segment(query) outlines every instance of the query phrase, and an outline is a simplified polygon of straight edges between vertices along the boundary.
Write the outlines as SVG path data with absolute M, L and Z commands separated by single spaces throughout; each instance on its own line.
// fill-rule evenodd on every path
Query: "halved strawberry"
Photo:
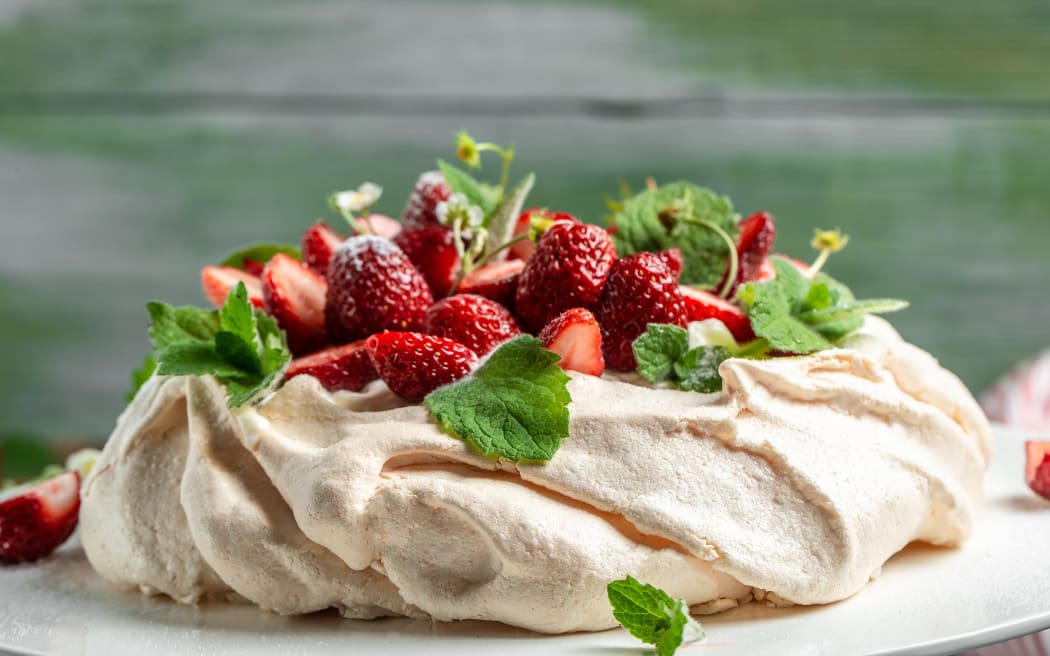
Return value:
M 456 249 L 453 231 L 449 228 L 437 225 L 415 228 L 410 228 L 402 231 L 394 238 L 394 242 L 412 262 L 426 280 L 435 298 L 443 298 L 448 295 L 454 285 L 460 266 L 460 258 Z
M 266 309 L 286 333 L 289 347 L 293 354 L 304 355 L 327 345 L 327 334 L 325 322 L 325 303 L 327 291 L 326 279 L 303 263 L 285 254 L 276 254 L 264 268 L 262 279 L 262 288 Z
M 482 296 L 471 294 L 458 294 L 437 302 L 426 311 L 424 328 L 426 333 L 455 340 L 471 349 L 479 355 L 484 355 L 507 340 L 521 333 L 521 331 L 515 319 L 507 309 L 498 303 Z
M 239 282 L 244 282 L 251 302 L 255 307 L 264 308 L 264 302 L 260 277 L 232 267 L 224 266 L 207 265 L 201 269 L 201 279 L 203 292 L 214 307 L 221 308 L 225 304 L 230 293 Z
M 687 323 L 685 305 L 677 283 L 660 255 L 649 252 L 641 252 L 617 260 L 613 265 L 595 309 L 595 314 L 601 327 L 603 355 L 608 366 L 625 371 L 633 371 L 637 364 L 633 349 L 633 341 L 644 332 L 650 323 L 671 324 L 684 327 Z
M 755 335 L 751 326 L 750 320 L 742 309 L 736 305 L 711 293 L 686 286 L 680 286 L 680 290 L 684 299 L 689 322 L 700 321 L 713 318 L 722 321 L 736 340 L 742 343 L 755 339 Z
M 518 217 L 513 234 L 514 238 L 524 235 L 528 235 L 531 227 L 533 217 L 538 217 L 554 222 L 564 221 L 578 223 L 578 219 L 567 213 L 551 212 L 541 208 L 532 207 L 526 210 Z M 508 257 L 527 260 L 535 250 L 536 244 L 530 239 L 526 238 L 513 244 L 508 250 Z
M 1025 479 L 1028 486 L 1039 495 L 1050 500 L 1050 441 L 1026 441 L 1026 462 Z
M 467 376 L 478 361 L 478 356 L 469 348 L 451 339 L 412 332 L 388 332 L 371 336 L 366 341 L 366 348 L 379 375 L 394 393 L 413 403 L 418 403 L 433 390 Z
M 602 352 L 602 340 L 600 326 L 592 313 L 584 308 L 573 308 L 563 313 L 550 322 L 538 335 L 545 348 L 559 354 L 563 358 L 557 364 L 564 369 L 576 371 L 598 377 L 604 372 L 605 364 Z
M 450 197 L 451 192 L 440 171 L 428 171 L 421 174 L 409 196 L 402 218 L 402 222 L 406 228 L 422 227 L 429 225 L 440 225 L 436 213 L 437 205 Z
M 0 562 L 19 562 L 35 560 L 50 554 L 69 537 L 77 525 L 80 502 L 79 494 L 80 474 L 76 471 L 68 471 L 43 482 L 22 486 L 0 494 Z
M 326 275 L 329 263 L 332 255 L 346 238 L 326 223 L 318 222 L 309 227 L 303 235 L 302 244 L 303 262 L 312 269 L 322 275 Z
M 324 307 L 328 336 L 333 343 L 347 343 L 387 330 L 417 330 L 422 328 L 425 310 L 433 303 L 433 295 L 426 281 L 404 253 L 390 240 L 374 236 L 359 235 L 348 239 L 333 256 L 329 266 L 327 299 Z
M 511 308 L 520 275 L 525 266 L 525 260 L 508 260 L 500 262 L 493 262 L 480 267 L 464 277 L 456 289 L 457 293 L 474 294 L 488 298 L 499 303 L 505 307 Z
M 399 221 L 388 216 L 380 214 L 372 213 L 367 219 L 362 217 L 355 219 L 357 229 L 360 234 L 371 234 L 385 238 L 392 239 L 398 235 L 401 231 L 403 226 Z
M 677 248 L 671 248 L 658 253 L 671 272 L 673 278 L 676 282 L 679 280 L 683 266 L 683 256 L 681 250 Z
M 739 285 L 761 279 L 763 263 L 768 265 L 767 257 L 772 249 L 776 234 L 775 219 L 769 212 L 760 212 L 750 216 L 739 223 L 739 233 L 736 241 L 737 245 L 738 264 L 737 275 L 730 287 L 728 296 L 732 297 Z M 721 289 L 725 283 L 726 270 L 717 288 Z
M 355 392 L 359 391 L 369 382 L 379 377 L 365 347 L 365 340 L 360 340 L 353 343 L 331 347 L 306 356 L 294 359 L 287 370 L 286 379 L 306 374 L 315 376 L 328 391 L 345 390 Z

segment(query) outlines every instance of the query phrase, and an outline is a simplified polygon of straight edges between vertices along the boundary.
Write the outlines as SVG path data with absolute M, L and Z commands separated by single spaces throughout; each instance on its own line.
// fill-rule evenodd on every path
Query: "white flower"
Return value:
M 360 212 L 367 209 L 376 203 L 379 199 L 382 193 L 382 189 L 380 186 L 370 182 L 365 182 L 359 186 L 358 190 L 351 190 L 336 192 L 333 196 L 333 203 L 336 208 L 344 212 Z
M 457 220 L 461 221 L 461 228 L 478 228 L 482 226 L 484 219 L 484 213 L 479 206 L 471 204 L 463 193 L 454 193 L 445 201 L 438 204 L 435 210 L 439 223 L 446 226 L 452 226 Z

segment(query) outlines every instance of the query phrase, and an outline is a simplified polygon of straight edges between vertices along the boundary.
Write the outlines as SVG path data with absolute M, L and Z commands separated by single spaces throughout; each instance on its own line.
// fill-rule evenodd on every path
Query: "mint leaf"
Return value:
M 726 347 L 714 346 L 699 346 L 685 353 L 673 366 L 675 375 L 678 379 L 678 386 L 685 390 L 706 393 L 719 392 L 722 388 L 723 382 L 718 369 L 720 364 L 731 357 L 732 353 Z
M 156 370 L 157 364 L 154 354 L 151 352 L 146 355 L 142 364 L 131 372 L 130 376 L 131 382 L 131 387 L 125 395 L 125 401 L 130 403 L 141 388 L 152 376 Z
M 277 383 L 291 359 L 284 334 L 272 318 L 251 306 L 244 283 L 239 283 L 218 312 L 186 307 L 176 308 L 155 301 L 147 305 L 153 322 L 150 329 L 158 373 L 163 375 L 214 376 L 226 386 L 231 406 L 238 407 Z
M 780 285 L 776 279 L 761 284 L 749 283 L 746 287 L 745 297 L 750 299 L 748 314 L 755 334 L 767 340 L 772 349 L 798 354 L 806 354 L 830 348 L 834 346 L 829 341 L 797 318 L 794 314 L 800 299 L 788 296 L 794 292 L 790 285 Z
M 666 381 L 674 375 L 676 362 L 689 350 L 688 344 L 689 338 L 686 330 L 676 325 L 666 324 L 649 324 L 644 333 L 633 341 L 632 348 L 638 364 L 637 372 L 651 382 Z
M 571 398 L 566 385 L 570 377 L 556 365 L 561 357 L 543 348 L 540 340 L 528 335 L 522 335 L 501 345 L 470 377 L 431 392 L 424 400 L 424 404 L 437 422 L 454 435 L 466 441 L 487 457 L 501 457 L 517 462 L 550 460 L 569 433 L 569 415 L 568 408 Z
M 486 192 L 480 182 L 464 171 L 440 159 L 436 162 L 451 193 L 461 193 L 466 197 L 470 204 L 476 205 L 482 208 L 484 215 L 488 216 L 496 207 L 493 196 Z
M 530 173 L 506 196 L 492 214 L 487 223 L 488 237 L 486 241 L 486 250 L 482 259 L 488 258 L 512 239 L 517 220 L 522 211 L 525 201 L 535 182 L 535 175 Z
M 244 270 L 248 261 L 263 265 L 278 254 L 286 254 L 298 260 L 303 259 L 300 251 L 296 246 L 272 243 L 262 243 L 249 246 L 235 252 L 227 257 L 221 262 L 221 266 L 228 266 Z
M 626 201 L 623 211 L 615 216 L 616 232 L 613 237 L 617 252 L 620 257 L 644 251 L 657 252 L 673 247 L 681 248 L 683 256 L 683 269 L 680 280 L 682 284 L 710 287 L 717 285 L 726 270 L 729 259 L 729 245 L 710 228 L 693 224 L 690 220 L 706 221 L 715 224 L 731 237 L 735 237 L 738 231 L 736 219 L 730 200 L 711 191 L 683 181 L 663 185 L 655 190 L 644 191 Z
M 673 598 L 662 590 L 651 585 L 641 583 L 629 575 L 626 579 L 610 582 L 607 587 L 607 592 L 614 616 L 626 630 L 643 642 L 654 645 L 659 656 L 672 656 L 683 641 L 686 626 L 690 627 L 694 641 L 704 638 L 703 630 L 689 615 L 684 601 Z

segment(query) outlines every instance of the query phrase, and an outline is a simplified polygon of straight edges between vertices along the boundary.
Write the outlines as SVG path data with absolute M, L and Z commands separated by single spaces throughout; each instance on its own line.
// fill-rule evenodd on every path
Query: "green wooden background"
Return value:
M 978 391 L 1020 359 L 1050 344 L 1050 263 L 1050 3 L 1031 0 L 895 0 L 870 2 L 740 0 L 651 2 L 281 2 L 274 0 L 0 0 L 0 431 L 10 462 L 19 436 L 38 441 L 103 440 L 122 407 L 128 372 L 146 349 L 144 302 L 153 298 L 200 305 L 197 270 L 239 244 L 266 239 L 293 241 L 324 208 L 325 193 L 371 179 L 387 189 L 380 210 L 398 215 L 413 179 L 439 155 L 449 157 L 452 133 L 464 126 L 481 138 L 518 143 L 519 170 L 539 173 L 533 200 L 597 222 L 618 180 L 689 178 L 731 195 L 740 212 L 770 209 L 781 221 L 780 249 L 807 255 L 812 228 L 840 226 L 852 235 L 852 244 L 829 268 L 863 295 L 908 297 L 914 306 L 894 319 L 904 335 L 929 349 Z

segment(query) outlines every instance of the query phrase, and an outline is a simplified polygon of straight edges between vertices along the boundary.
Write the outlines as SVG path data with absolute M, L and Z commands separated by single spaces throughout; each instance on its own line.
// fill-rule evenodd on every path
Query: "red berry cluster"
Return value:
M 530 208 L 517 221 L 515 237 L 538 227 L 545 229 L 537 242 L 519 241 L 508 251 L 508 259 L 483 265 L 456 283 L 462 266 L 451 229 L 438 223 L 437 206 L 451 195 L 439 171 L 422 174 L 410 196 L 401 223 L 375 214 L 368 220 L 375 233 L 346 238 L 322 222 L 309 227 L 302 240 L 303 262 L 281 254 L 262 265 L 240 269 L 207 266 L 201 274 L 206 294 L 219 307 L 237 282 L 245 282 L 253 302 L 271 314 L 286 332 L 295 358 L 286 376 L 313 375 L 329 390 L 355 390 L 380 377 L 394 392 L 415 403 L 434 389 L 464 376 L 496 346 L 524 331 L 537 335 L 546 347 L 562 356 L 562 368 L 599 376 L 607 366 L 627 372 L 637 367 L 631 344 L 652 322 L 685 326 L 688 322 L 718 317 L 741 342 L 754 338 L 749 321 L 739 306 L 709 293 L 679 284 L 683 256 L 678 249 L 618 257 L 609 231 L 566 214 Z M 731 287 L 769 275 L 768 255 L 775 236 L 773 216 L 761 212 L 741 223 L 738 243 L 739 269 Z

